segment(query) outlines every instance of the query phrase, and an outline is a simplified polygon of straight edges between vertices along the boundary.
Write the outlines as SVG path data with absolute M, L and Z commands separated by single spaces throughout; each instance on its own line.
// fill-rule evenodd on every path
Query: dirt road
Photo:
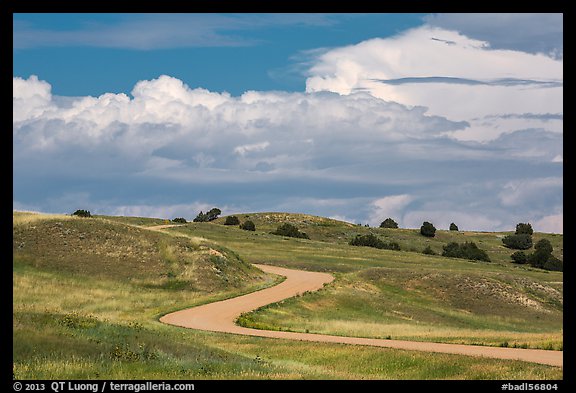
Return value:
M 276 286 L 234 298 L 208 304 L 171 313 L 159 318 L 164 323 L 194 329 L 264 337 L 305 341 L 338 343 L 358 345 L 365 345 L 401 349 L 446 353 L 504 359 L 512 359 L 563 367 L 563 352 L 532 349 L 508 348 L 422 342 L 349 337 L 318 334 L 260 330 L 238 326 L 234 322 L 241 313 L 251 311 L 268 304 L 301 294 L 307 291 L 314 291 L 322 288 L 325 283 L 330 283 L 334 279 L 330 274 L 289 269 L 265 265 L 254 265 L 264 271 L 285 276 L 286 280 Z

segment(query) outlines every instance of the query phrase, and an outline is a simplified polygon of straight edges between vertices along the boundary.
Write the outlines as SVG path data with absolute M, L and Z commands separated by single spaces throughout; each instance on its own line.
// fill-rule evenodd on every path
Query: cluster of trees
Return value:
M 243 223 L 240 223 L 239 217 L 235 216 L 228 216 L 225 221 L 224 224 L 229 226 L 234 225 L 239 225 L 240 229 L 251 231 L 255 231 L 255 225 L 253 221 L 248 220 Z
M 185 218 L 181 217 L 177 217 L 171 220 L 171 221 L 175 223 L 187 223 L 187 220 Z
M 400 250 L 400 247 L 398 243 L 394 242 L 387 243 L 382 240 L 373 234 L 369 234 L 365 235 L 356 235 L 356 237 L 349 242 L 350 245 L 357 246 L 365 246 L 377 248 L 381 249 Z
M 514 235 L 508 235 L 503 238 L 502 241 L 505 246 L 512 249 L 526 250 L 532 247 L 533 245 L 532 237 L 533 231 L 532 227 L 530 223 L 520 223 L 516 225 L 516 230 Z
M 215 220 L 221 214 L 221 210 L 217 208 L 212 209 L 206 213 L 204 213 L 201 211 L 193 221 L 194 222 L 209 222 Z
M 552 255 L 553 247 L 548 239 L 540 239 L 534 246 L 534 252 L 528 255 L 523 251 L 516 251 L 511 256 L 513 263 L 522 264 L 528 264 L 535 267 L 547 270 L 559 271 L 563 271 L 563 262 L 559 259 Z M 505 236 L 502 241 L 505 246 L 512 249 L 521 250 L 527 250 L 533 247 L 533 239 L 532 241 L 533 230 L 530 223 L 518 223 L 514 234 Z
M 527 254 L 523 251 L 516 251 L 511 256 L 512 262 L 519 264 L 528 264 L 534 267 L 554 271 L 563 271 L 563 262 L 552 254 L 553 248 L 550 242 L 546 239 L 541 239 L 534 246 L 535 251 L 531 254 Z
M 271 232 L 272 234 L 277 235 L 299 238 L 310 239 L 308 235 L 304 232 L 299 231 L 298 228 L 293 225 L 288 223 L 284 223 L 279 226 L 274 232 Z
M 90 211 L 81 209 L 78 210 L 76 210 L 73 214 L 72 212 L 72 216 L 85 217 L 89 218 L 92 217 Z

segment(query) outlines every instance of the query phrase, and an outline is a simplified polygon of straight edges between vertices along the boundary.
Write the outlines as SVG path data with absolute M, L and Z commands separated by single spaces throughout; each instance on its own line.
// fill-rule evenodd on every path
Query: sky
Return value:
M 404 228 L 419 228 L 425 220 L 445 230 L 453 222 L 463 231 L 511 231 L 519 222 L 529 222 L 538 232 L 563 233 L 563 14 L 153 14 L 13 14 L 13 209 L 68 214 L 80 208 L 99 214 L 193 219 L 198 213 L 218 206 L 224 215 L 272 211 L 307 213 L 376 227 L 389 216 Z

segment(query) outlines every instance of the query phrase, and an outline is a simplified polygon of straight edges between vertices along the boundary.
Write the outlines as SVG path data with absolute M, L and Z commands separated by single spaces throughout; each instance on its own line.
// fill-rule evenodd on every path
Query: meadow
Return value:
M 168 312 L 245 293 L 276 284 L 279 279 L 253 268 L 250 263 L 263 263 L 332 273 L 337 279 L 319 292 L 305 294 L 244 315 L 242 323 L 248 326 L 344 335 L 554 349 L 563 348 L 562 331 L 562 274 L 509 263 L 511 251 L 501 246 L 501 233 L 483 233 L 439 231 L 435 239 L 423 239 L 415 230 L 368 228 L 317 217 L 280 213 L 258 213 L 238 216 L 256 222 L 256 232 L 223 225 L 223 217 L 211 223 L 191 223 L 155 232 L 142 227 L 164 224 L 164 219 L 116 217 L 82 218 L 14 212 L 13 223 L 13 374 L 17 379 L 542 379 L 562 379 L 562 368 L 522 362 L 334 344 L 308 343 L 188 330 L 160 323 L 157 318 Z M 493 262 L 487 263 L 425 255 L 420 252 L 427 244 L 438 251 L 450 238 L 472 239 L 488 252 Z M 380 250 L 346 244 L 353 235 L 370 231 L 399 242 L 403 251 Z M 292 222 L 309 234 L 311 240 L 287 238 L 270 234 L 280 222 Z M 558 257 L 562 257 L 562 235 L 535 234 L 534 239 L 549 237 Z

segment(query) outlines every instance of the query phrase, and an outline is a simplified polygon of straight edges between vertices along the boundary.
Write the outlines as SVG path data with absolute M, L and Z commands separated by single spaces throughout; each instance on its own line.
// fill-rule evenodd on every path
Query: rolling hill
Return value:
M 256 232 L 224 225 L 225 216 L 208 223 L 189 223 L 159 230 L 153 227 L 166 223 L 161 218 L 99 216 L 87 218 L 14 212 L 13 219 L 14 376 L 24 379 L 111 378 L 221 379 L 302 378 L 439 379 L 452 378 L 559 379 L 562 369 L 528 363 L 386 349 L 364 349 L 360 357 L 354 347 L 331 344 L 294 343 L 180 329 L 158 323 L 158 317 L 175 310 L 238 295 L 276 284 L 280 279 L 254 268 L 252 262 L 332 273 L 337 279 L 321 290 L 271 305 L 243 316 L 242 325 L 271 329 L 356 336 L 548 349 L 563 349 L 563 274 L 510 263 L 511 250 L 502 246 L 502 233 L 438 231 L 435 238 L 423 238 L 418 230 L 370 228 L 320 217 L 285 213 L 249 213 L 236 215 L 242 222 L 248 219 L 256 224 Z M 421 254 L 427 245 L 438 253 L 450 241 L 473 241 L 490 255 L 491 263 Z M 399 243 L 401 251 L 349 246 L 348 242 L 354 235 L 372 233 L 387 241 Z M 310 239 L 296 239 L 271 234 L 280 224 L 289 222 L 308 234 Z M 534 233 L 534 241 L 547 237 L 554 247 L 554 255 L 562 259 L 563 235 Z

